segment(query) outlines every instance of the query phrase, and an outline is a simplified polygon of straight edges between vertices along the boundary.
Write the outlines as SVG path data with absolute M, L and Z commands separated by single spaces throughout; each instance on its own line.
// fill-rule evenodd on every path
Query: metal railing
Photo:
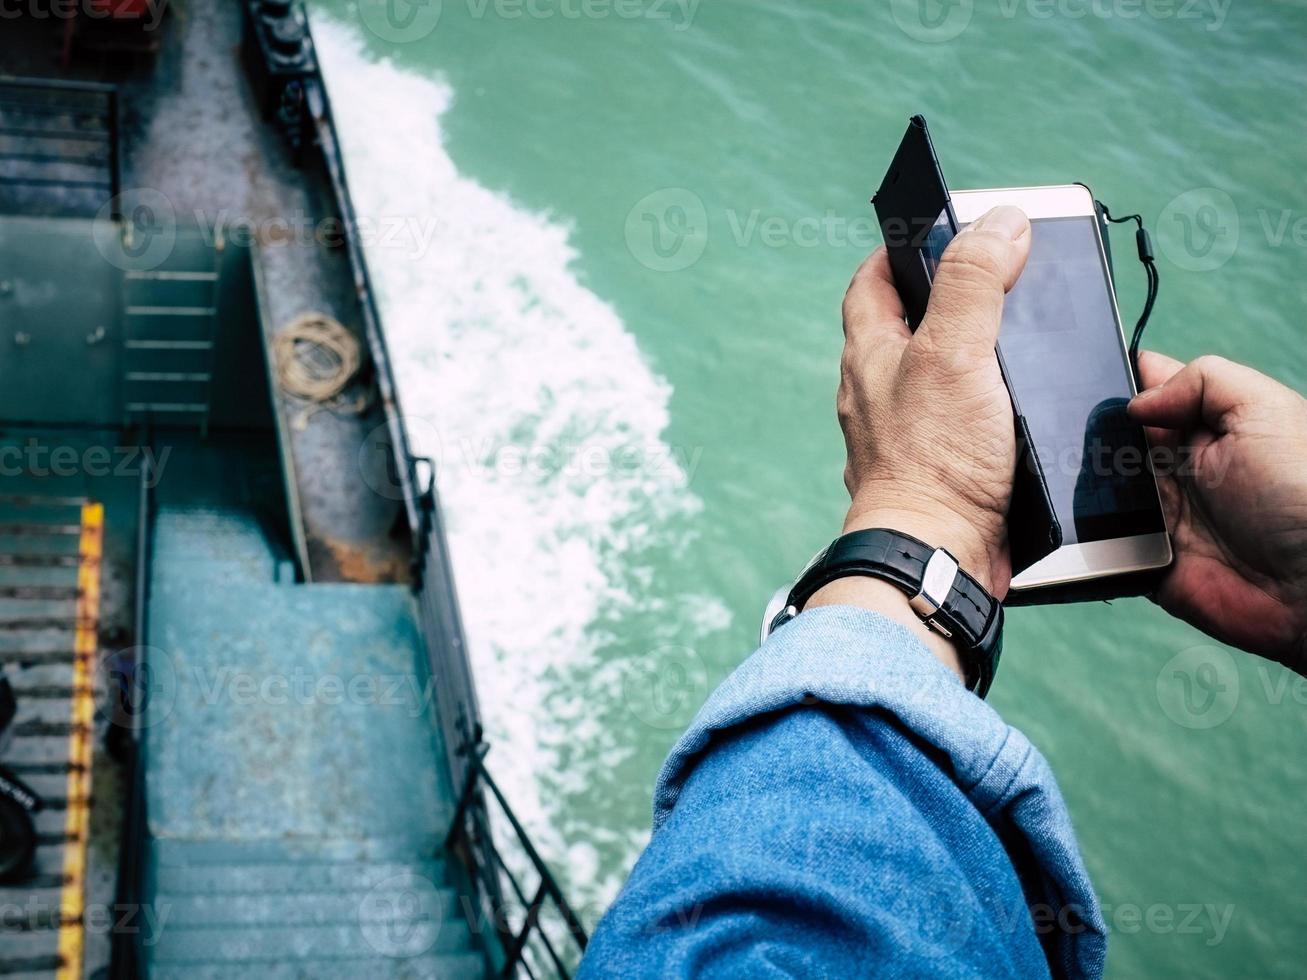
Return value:
M 138 675 L 144 668 L 140 660 L 147 650 L 149 597 L 153 544 L 152 525 L 155 506 L 151 467 L 143 467 L 138 485 L 132 656 L 129 662 L 115 663 L 110 671 L 112 708 L 110 732 L 118 744 L 109 746 L 124 763 L 125 800 L 115 900 L 117 908 L 139 909 L 144 899 L 148 849 L 145 783 L 146 761 L 140 719 L 146 704 L 139 701 Z M 140 944 L 146 938 L 133 929 L 114 929 L 111 938 L 110 980 L 138 980 L 143 974 Z M 148 428 L 141 436 L 142 445 L 154 447 Z
M 414 453 L 404 422 L 380 314 L 358 228 L 330 99 L 315 58 L 313 72 L 303 83 L 319 151 L 345 228 L 345 243 L 388 430 L 397 487 L 403 499 L 413 542 L 412 585 L 419 608 L 422 632 L 435 684 L 436 712 L 453 784 L 463 789 L 445 846 L 467 872 L 482 915 L 490 914 L 500 949 L 487 950 L 504 977 L 521 972 L 534 980 L 536 967 L 547 967 L 567 979 L 571 959 L 558 950 L 539 918 L 549 902 L 560 914 L 563 934 L 582 953 L 588 941 L 585 931 L 504 795 L 485 769 L 480 711 L 457 594 L 433 460 Z M 487 808 L 487 792 L 508 824 L 520 850 L 541 881 L 533 895 L 528 896 L 495 844 Z M 513 930 L 505 920 L 505 885 L 523 908 L 523 921 Z M 531 952 L 542 949 L 543 963 Z
M 54 79 L 19 78 L 0 75 L 0 210 L 12 213 L 89 217 L 97 216 L 106 204 L 113 203 L 113 217 L 118 219 L 117 202 L 121 187 L 120 99 L 116 86 Z
M 445 848 L 459 856 L 474 876 L 482 919 L 492 922 L 500 944 L 498 969 L 501 977 L 513 977 L 520 971 L 535 980 L 539 966 L 551 969 L 559 977 L 569 980 L 573 951 L 578 959 L 588 946 L 588 935 L 556 880 L 483 763 L 488 746 L 482 741 L 465 745 L 462 752 L 468 759 L 466 775 Z M 487 800 L 493 800 L 525 859 L 538 878 L 538 885 L 530 894 L 495 842 Z M 550 902 L 562 925 L 557 937 L 570 940 L 575 950 L 558 950 L 540 916 Z M 490 897 L 501 892 L 506 882 L 520 908 L 520 922 L 511 922 L 507 906 Z

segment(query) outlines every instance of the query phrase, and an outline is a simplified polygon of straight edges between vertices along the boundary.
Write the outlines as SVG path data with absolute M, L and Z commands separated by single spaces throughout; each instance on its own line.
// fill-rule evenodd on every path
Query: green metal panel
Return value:
M 112 425 L 119 423 L 117 370 L 121 270 L 107 261 L 98 244 L 113 226 L 77 219 L 38 219 L 13 217 L 0 219 L 0 418 L 10 421 Z

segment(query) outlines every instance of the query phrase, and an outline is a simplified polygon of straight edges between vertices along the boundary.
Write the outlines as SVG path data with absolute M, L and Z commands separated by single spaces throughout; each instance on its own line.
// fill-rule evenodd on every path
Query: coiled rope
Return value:
M 297 317 L 276 334 L 273 343 L 276 374 L 279 387 L 290 396 L 311 403 L 292 423 L 297 430 L 303 430 L 312 416 L 324 408 L 343 413 L 358 414 L 367 408 L 372 397 L 369 390 L 350 402 L 341 403 L 338 399 L 354 379 L 363 363 L 359 341 L 336 320 L 323 313 L 309 312 Z

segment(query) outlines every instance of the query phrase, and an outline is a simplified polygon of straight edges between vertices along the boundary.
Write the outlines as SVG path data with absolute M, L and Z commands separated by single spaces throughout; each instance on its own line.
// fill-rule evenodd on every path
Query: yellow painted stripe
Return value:
M 96 653 L 100 595 L 100 573 L 103 539 L 103 506 L 89 502 L 82 507 L 79 555 L 72 712 L 69 754 L 70 769 L 67 782 L 66 840 L 63 869 L 64 881 L 61 895 L 59 945 L 60 966 L 56 974 L 57 980 L 79 980 L 83 973 L 85 896 L 91 778 L 94 699 L 92 689 L 92 662 Z

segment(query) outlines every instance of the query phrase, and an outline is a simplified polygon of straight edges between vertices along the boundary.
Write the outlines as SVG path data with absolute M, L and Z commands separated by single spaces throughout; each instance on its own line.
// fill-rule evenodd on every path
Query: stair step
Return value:
M 167 928 L 260 926 L 265 924 L 318 926 L 343 925 L 382 921 L 403 912 L 405 919 L 429 917 L 442 918 L 460 914 L 461 906 L 453 888 L 435 888 L 424 879 L 414 879 L 421 887 L 402 887 L 408 879 L 399 879 L 396 888 L 389 888 L 384 883 L 366 891 L 299 892 L 275 894 L 173 895 L 164 893 L 156 901 L 156 907 L 168 909 Z
M 17 972 L 17 967 L 25 963 L 30 964 L 33 971 L 39 970 L 40 966 L 34 965 L 53 958 L 58 961 L 58 940 L 57 931 L 52 929 L 42 929 L 31 931 L 5 929 L 0 931 L 0 976 L 5 976 L 7 971 Z
M 158 867 L 234 866 L 300 864 L 326 865 L 365 864 L 373 865 L 385 863 L 410 865 L 415 859 L 420 862 L 441 853 L 446 830 L 443 825 L 431 828 L 412 826 L 403 834 L 342 837 L 277 836 L 258 838 L 209 837 L 204 839 L 189 839 L 169 836 L 157 837 L 151 843 L 153 859 Z M 443 859 L 431 858 L 430 874 L 435 884 L 443 881 Z M 419 873 L 428 874 L 425 866 Z
M 164 924 L 160 941 L 151 954 L 154 963 L 287 963 L 294 960 L 355 958 L 409 958 L 430 953 L 470 952 L 470 932 L 462 920 L 414 918 L 371 923 L 325 926 L 288 926 L 193 928 L 175 928 Z
M 227 865 L 162 866 L 158 868 L 155 886 L 158 894 L 183 895 L 255 894 L 272 892 L 291 893 L 302 892 L 365 891 L 389 881 L 410 881 L 416 876 L 436 887 L 443 885 L 444 863 L 435 860 L 414 863 L 396 862 L 372 863 L 282 863 Z
M 275 563 L 262 530 L 257 523 L 245 515 L 206 510 L 165 511 L 157 516 L 154 527 L 155 569 L 169 567 L 175 572 L 177 564 L 184 562 L 197 578 L 205 580 L 269 582 L 273 579 Z M 180 578 L 172 573 L 164 577 L 163 586 Z M 183 579 L 179 585 L 189 589 L 193 584 Z
M 259 965 L 258 980 L 479 980 L 489 975 L 485 961 L 477 953 L 418 956 L 410 959 L 377 957 L 358 959 L 308 959 L 293 963 L 268 963 Z M 220 964 L 189 963 L 182 966 L 162 964 L 152 969 L 151 980 L 250 980 L 251 972 L 247 965 L 226 963 Z
M 5 558 L 13 559 L 18 556 L 0 554 L 0 585 L 18 587 L 26 586 L 39 587 L 75 587 L 78 574 L 78 556 L 22 556 L 22 560 L 31 559 L 36 563 L 30 564 L 12 560 L 6 563 Z M 57 563 L 41 563 L 40 558 L 55 559 Z

